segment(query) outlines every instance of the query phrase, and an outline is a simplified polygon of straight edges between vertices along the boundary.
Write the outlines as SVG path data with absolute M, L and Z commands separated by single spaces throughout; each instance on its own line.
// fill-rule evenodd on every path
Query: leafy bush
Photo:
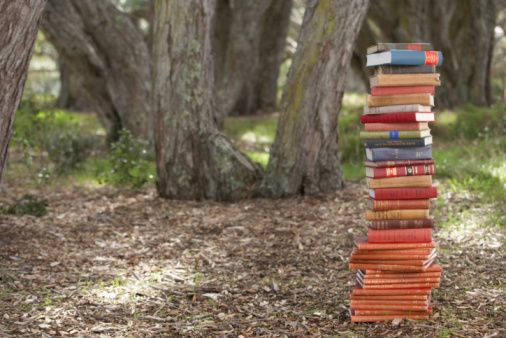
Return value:
M 46 200 L 39 199 L 35 196 L 30 194 L 25 194 L 12 205 L 1 209 L 2 213 L 6 214 L 19 215 L 30 215 L 38 217 L 44 216 L 47 212 L 47 208 L 48 204 Z
M 134 189 L 139 189 L 145 184 L 154 180 L 155 167 L 153 163 L 148 160 L 148 153 L 144 144 L 133 137 L 130 131 L 126 130 L 121 130 L 118 141 L 111 145 L 111 150 L 108 161 L 97 170 L 98 182 L 111 184 L 117 186 L 129 186 Z

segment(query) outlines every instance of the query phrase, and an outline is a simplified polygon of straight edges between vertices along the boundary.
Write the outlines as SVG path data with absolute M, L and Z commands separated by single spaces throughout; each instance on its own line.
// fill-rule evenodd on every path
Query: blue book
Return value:
M 371 54 L 367 55 L 367 66 L 391 65 L 402 66 L 415 66 L 428 65 L 441 66 L 443 62 L 443 54 L 439 51 L 424 51 L 402 50 L 392 50 L 384 52 Z
M 423 147 L 432 144 L 432 135 L 427 137 L 421 138 L 397 139 L 398 140 L 377 139 L 365 140 L 364 144 L 366 148 L 373 148 L 396 147 Z
M 367 160 L 376 162 L 377 161 L 400 160 L 411 160 L 432 159 L 432 145 L 428 145 L 424 147 L 388 148 L 389 147 L 381 148 L 366 148 L 366 156 Z

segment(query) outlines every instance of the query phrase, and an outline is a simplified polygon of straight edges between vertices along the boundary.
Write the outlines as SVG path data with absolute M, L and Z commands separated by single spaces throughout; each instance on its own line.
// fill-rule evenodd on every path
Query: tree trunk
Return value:
M 2 177 L 6 162 L 8 147 L 12 133 L 12 129 L 16 110 L 21 99 L 34 44 L 36 39 L 40 17 L 44 7 L 45 2 L 40 0 L 12 0 L 0 2 L 0 85 L 1 89 L 0 102 L 0 181 Z
M 271 154 L 264 185 L 267 194 L 273 196 L 285 196 L 301 194 L 317 194 L 329 192 L 342 187 L 343 183 L 340 166 L 338 140 L 338 119 L 346 76 L 350 63 L 353 45 L 367 10 L 368 0 L 310 0 L 307 6 L 297 48 L 288 77 L 282 102 L 281 113 L 275 142 L 271 150 Z
M 163 197 L 178 199 L 203 199 L 232 200 L 249 196 L 254 192 L 261 177 L 260 169 L 234 147 L 217 128 L 214 118 L 213 95 L 213 65 L 210 28 L 216 1 L 208 0 L 168 1 L 157 0 L 155 4 L 155 14 L 153 48 L 153 95 L 152 106 L 154 110 L 155 132 L 155 143 L 158 176 L 157 187 L 159 194 Z
M 137 137 L 148 139 L 149 125 L 150 69 L 148 47 L 142 36 L 128 16 L 115 8 L 110 1 L 82 0 L 48 0 L 42 23 L 42 28 L 49 40 L 55 47 L 71 74 L 79 74 L 79 81 L 83 87 L 80 94 L 86 96 L 86 101 L 92 103 L 101 121 L 106 128 L 109 142 L 116 140 L 122 127 L 128 129 Z
M 479 105 L 491 105 L 490 68 L 493 53 L 495 18 L 494 1 L 454 0 L 432 0 L 428 1 L 408 0 L 385 0 L 372 2 L 368 12 L 368 18 L 359 35 L 358 41 L 364 41 L 371 37 L 376 42 L 380 41 L 397 42 L 422 41 L 431 42 L 436 50 L 441 50 L 444 55 L 444 62 L 440 71 L 442 75 L 442 87 L 438 90 L 437 101 L 438 106 L 452 106 L 468 103 Z M 355 46 L 354 60 L 366 53 L 365 43 Z M 356 62 L 354 66 L 363 68 L 364 64 Z M 377 29 L 372 29 L 373 24 Z M 474 57 L 465 57 L 469 55 Z
M 292 4 L 292 0 L 250 0 L 246 1 L 218 0 L 217 4 L 215 20 L 213 24 L 213 48 L 215 52 L 215 69 L 217 104 L 219 118 L 230 115 L 249 115 L 254 114 L 258 111 L 272 111 L 276 105 L 277 81 L 281 62 L 286 43 Z

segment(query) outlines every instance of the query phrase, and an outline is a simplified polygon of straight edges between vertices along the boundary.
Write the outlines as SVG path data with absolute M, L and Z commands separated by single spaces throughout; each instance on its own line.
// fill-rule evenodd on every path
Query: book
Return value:
M 440 79 L 440 73 L 431 73 L 429 74 L 378 74 L 369 78 L 370 84 L 371 87 L 384 86 L 438 86 L 441 84 Z
M 428 288 L 424 288 L 404 289 L 387 289 L 383 290 L 379 289 L 365 289 L 358 287 L 352 289 L 352 295 L 365 295 L 369 296 L 392 295 L 430 295 L 432 289 Z
M 404 200 L 377 200 L 369 199 L 368 204 L 370 209 L 374 211 L 396 210 L 417 209 L 429 209 L 430 205 L 430 199 Z
M 367 148 L 384 148 L 391 147 L 395 148 L 400 147 L 422 147 L 432 145 L 432 136 L 428 136 L 423 138 L 406 138 L 393 140 L 383 139 L 369 139 L 364 141 L 364 146 Z
M 366 322 L 377 322 L 388 321 L 396 319 L 404 319 L 421 320 L 425 320 L 429 319 L 429 314 L 415 314 L 405 313 L 407 314 L 381 315 L 351 315 L 351 321 L 355 323 Z
M 365 285 L 367 284 L 361 285 L 364 289 L 392 289 L 405 288 L 409 289 L 414 288 L 437 288 L 441 285 L 440 284 L 439 282 L 432 282 L 428 283 L 412 283 L 390 284 L 383 284 L 379 285 L 373 284 Z
M 407 295 L 360 295 L 352 294 L 351 293 L 350 298 L 356 300 L 365 300 L 369 299 L 374 300 L 417 300 L 428 301 L 429 299 L 428 295 L 416 295 L 411 294 Z
M 376 274 L 392 276 L 404 275 L 405 276 L 409 275 L 414 276 L 414 275 L 418 275 L 421 273 L 414 273 L 402 272 L 404 273 L 386 271 L 370 270 L 366 270 L 365 273 L 367 275 L 371 275 Z M 437 264 L 434 264 L 429 267 L 426 270 L 423 274 L 430 273 L 435 273 L 433 272 L 441 273 L 443 269 L 441 265 Z M 359 271 L 359 273 L 364 273 L 364 271 Z
M 370 54 L 380 52 L 388 51 L 393 49 L 406 50 L 412 50 L 421 51 L 430 50 L 432 47 L 430 43 L 377 43 L 367 48 L 367 54 Z
M 399 188 L 392 188 L 370 189 L 369 192 L 369 196 L 374 199 L 381 200 L 404 199 L 428 199 L 437 197 L 437 188 L 433 186 L 434 187 L 421 187 Z
M 435 249 L 429 247 L 427 251 L 419 251 L 419 249 L 412 250 L 408 249 L 402 250 L 364 250 L 354 249 L 352 252 L 352 256 L 354 260 L 397 260 L 401 259 L 408 260 L 424 260 L 431 259 L 436 253 Z M 359 271 L 358 273 L 363 279 L 364 274 Z M 370 238 L 367 239 L 371 242 Z
M 426 129 L 422 130 L 415 130 L 407 131 L 401 130 L 379 131 L 364 131 L 360 132 L 360 139 L 385 139 L 396 140 L 406 138 L 404 139 L 417 138 L 421 138 L 425 137 L 430 136 L 430 129 Z
M 410 123 L 369 123 L 364 125 L 364 131 L 386 131 L 397 130 L 410 131 L 430 129 L 429 128 L 428 122 L 414 122 Z
M 367 160 L 372 161 L 399 160 L 429 159 L 433 158 L 432 157 L 432 149 L 431 145 L 423 147 L 403 148 L 366 148 L 366 156 Z
M 395 271 L 412 271 L 417 272 L 425 270 L 425 266 L 421 265 L 406 265 L 394 264 L 376 263 L 354 262 L 349 262 L 349 269 L 353 270 L 362 269 L 375 269 Z M 431 262 L 426 263 L 430 264 Z
M 428 219 L 406 220 L 381 220 L 373 221 L 368 224 L 368 228 L 380 230 L 391 229 L 397 229 L 420 228 L 433 228 L 434 224 L 434 219 L 430 218 Z M 426 200 L 421 200 L 424 201 Z
M 421 228 L 419 229 L 398 229 L 380 230 L 368 229 L 368 242 L 373 243 L 388 243 L 390 242 L 403 243 L 430 242 L 432 239 L 432 228 Z M 426 217 L 419 217 L 422 218 L 428 218 Z M 427 213 L 428 216 L 428 210 Z
M 434 113 L 425 113 L 407 112 L 402 113 L 396 113 L 374 114 L 368 114 L 360 116 L 360 119 L 363 124 L 370 123 L 395 123 L 418 122 L 429 122 L 434 121 Z
M 404 220 L 421 219 L 425 219 L 430 218 L 428 209 L 402 209 L 398 210 L 374 211 L 366 211 L 366 218 L 368 221 L 385 220 Z M 376 230 L 379 231 L 389 231 L 387 230 Z M 394 230 L 403 230 L 401 229 L 391 229 Z M 415 230 L 420 230 L 418 229 L 412 229 Z
M 365 237 L 356 237 L 354 243 L 356 248 L 360 250 L 397 250 L 404 249 L 427 248 L 432 248 L 436 247 L 436 243 L 432 241 L 425 243 L 368 243 L 367 238 Z M 373 270 L 378 270 L 376 269 L 370 269 Z
M 430 94 L 405 94 L 403 95 L 396 95 L 378 96 L 368 95 L 367 99 L 367 103 L 368 107 L 386 106 L 393 105 L 400 105 L 417 104 L 427 106 L 434 106 L 434 96 Z
M 428 94 L 435 95 L 435 86 L 397 86 L 383 87 L 380 86 L 371 88 L 371 95 L 376 96 L 398 95 L 411 94 L 424 94 L 422 93 Z
M 427 51 L 405 50 L 392 49 L 388 51 L 378 53 L 368 54 L 366 65 L 368 67 L 382 65 L 414 66 L 423 65 L 428 65 L 441 66 L 443 62 L 443 54 L 439 51 Z
M 366 310 L 371 310 L 375 309 L 380 310 L 396 310 L 417 311 L 426 311 L 429 305 L 427 302 L 404 303 L 404 302 L 395 303 L 377 302 L 372 301 L 352 300 L 350 303 L 351 308 L 355 310 L 359 309 Z
M 435 167 L 433 163 L 431 164 L 409 165 L 398 166 L 382 167 L 372 167 L 366 166 L 366 177 L 376 178 L 397 177 L 407 176 L 430 175 L 434 175 L 435 171 Z
M 431 106 L 425 106 L 417 104 L 412 104 L 408 105 L 395 105 L 375 107 L 371 107 L 365 106 L 364 109 L 364 114 L 374 114 L 395 113 L 415 112 L 422 113 L 429 113 L 433 110 Z
M 370 167 L 376 168 L 380 168 L 396 166 L 420 165 L 425 165 L 434 164 L 434 161 L 431 159 L 425 159 L 423 160 L 404 160 L 382 161 L 375 161 L 377 162 L 369 161 L 365 161 L 365 166 Z
M 433 65 L 407 66 L 401 66 L 385 65 L 381 65 L 374 68 L 374 74 L 406 74 L 429 73 L 435 73 L 437 68 Z
M 434 252 L 434 248 L 418 248 L 402 249 L 380 250 L 367 250 L 354 248 L 353 251 L 354 252 L 358 251 L 360 255 L 415 255 L 419 255 L 428 256 Z M 367 273 L 367 271 L 364 272 L 360 271 L 360 273 Z M 369 271 L 368 273 L 373 273 Z
M 433 283 L 438 284 L 442 281 L 440 277 L 419 277 L 417 278 L 403 278 L 405 279 L 399 278 L 390 279 L 386 278 L 382 279 L 378 278 L 374 279 L 364 279 L 363 282 L 364 285 L 376 285 L 391 284 L 391 285 L 395 284 L 399 284 L 422 283 Z
M 385 188 L 410 187 L 432 187 L 432 175 L 419 175 L 417 176 L 402 176 L 398 177 L 376 178 L 366 178 L 367 186 L 372 189 Z

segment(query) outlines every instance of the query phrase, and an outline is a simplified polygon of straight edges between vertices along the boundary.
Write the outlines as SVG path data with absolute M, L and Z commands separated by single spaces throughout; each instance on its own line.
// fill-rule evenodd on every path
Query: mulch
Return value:
M 363 184 L 349 183 L 343 190 L 320 198 L 306 197 L 277 200 L 257 199 L 225 204 L 211 202 L 171 201 L 158 198 L 152 188 L 136 193 L 109 188 L 59 187 L 37 189 L 33 192 L 49 201 L 49 213 L 41 218 L 29 216 L 0 216 L 0 337 L 38 337 L 71 336 L 95 337 L 256 336 L 289 337 L 295 336 L 462 337 L 505 337 L 506 273 L 505 229 L 461 226 L 442 230 L 435 234 L 440 245 L 440 262 L 445 268 L 442 285 L 433 295 L 434 314 L 429 321 L 396 321 L 373 324 L 351 324 L 347 310 L 353 275 L 347 268 L 347 261 L 353 245 L 353 236 L 365 233 L 366 192 Z M 9 194 L 1 202 L 25 192 L 8 186 Z M 449 201 L 457 197 L 445 196 Z

